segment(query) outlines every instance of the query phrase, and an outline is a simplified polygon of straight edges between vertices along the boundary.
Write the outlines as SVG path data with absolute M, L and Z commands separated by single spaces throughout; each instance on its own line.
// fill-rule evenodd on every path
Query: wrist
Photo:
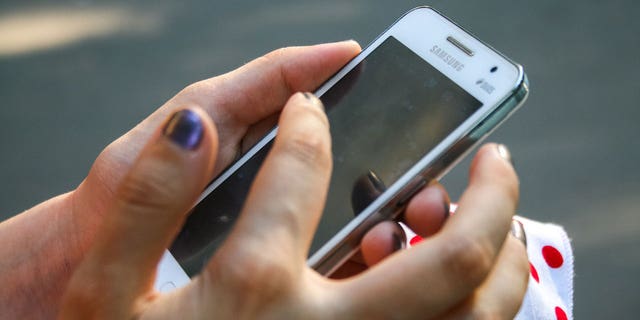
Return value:
M 0 309 L 7 311 L 11 318 L 26 318 L 53 317 L 57 311 L 58 300 L 61 296 L 76 266 L 82 258 L 81 248 L 77 243 L 75 225 L 71 211 L 72 205 L 73 191 L 51 199 L 36 206 L 0 224 L 0 281 L 5 287 L 0 292 Z

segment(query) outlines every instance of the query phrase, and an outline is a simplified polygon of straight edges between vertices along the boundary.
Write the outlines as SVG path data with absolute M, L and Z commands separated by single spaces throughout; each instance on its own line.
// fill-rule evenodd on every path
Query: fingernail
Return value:
M 383 183 L 371 170 L 365 175 L 359 176 L 354 182 L 351 193 L 351 203 L 354 215 L 358 215 L 384 192 L 386 188 Z
M 203 137 L 204 129 L 199 115 L 194 111 L 187 109 L 183 109 L 173 114 L 166 124 L 163 130 L 163 134 L 176 144 L 184 149 L 193 150 L 198 147 Z
M 393 247 L 393 252 L 399 251 L 400 250 L 404 248 L 406 243 L 406 236 L 404 232 L 400 226 L 397 226 L 399 230 L 394 231 L 392 235 Z
M 445 221 L 449 216 L 450 214 L 450 202 L 447 194 L 446 191 L 442 185 L 440 185 L 438 180 L 436 179 L 430 181 L 427 187 L 433 187 L 438 189 L 441 194 L 442 201 L 443 205 L 443 213 Z
M 513 162 L 510 151 L 508 149 L 505 145 L 501 144 L 498 144 L 497 147 L 498 154 L 504 159 L 513 164 Z
M 444 203 L 444 215 L 445 221 L 450 215 L 450 203 L 447 198 L 446 200 L 445 198 Z
M 517 220 L 513 219 L 511 225 L 511 229 L 510 231 L 512 236 L 513 236 L 519 240 L 523 243 L 526 248 L 527 244 L 526 235 L 524 229 L 524 228 L 521 222 Z
M 386 186 L 384 184 L 379 178 L 373 171 L 369 170 L 367 177 L 371 183 L 371 184 L 375 190 L 379 191 L 380 193 L 385 191 L 386 190 Z
M 324 110 L 324 106 L 320 99 L 319 99 L 313 94 L 308 92 L 304 92 L 302 93 L 305 98 L 315 106 L 319 107 L 320 109 Z

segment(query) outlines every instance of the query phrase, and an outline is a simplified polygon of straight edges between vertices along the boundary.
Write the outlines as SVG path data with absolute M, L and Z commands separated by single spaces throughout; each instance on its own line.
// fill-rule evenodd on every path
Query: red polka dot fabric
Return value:
M 561 320 L 567 320 L 568 318 L 565 311 L 561 308 L 560 307 L 556 307 L 555 310 L 556 319 Z
M 568 236 L 562 227 L 552 224 L 541 223 L 520 217 L 516 217 L 523 225 L 527 239 L 527 252 L 530 262 L 530 279 L 525 298 L 516 319 L 541 319 L 562 320 L 573 319 L 573 255 Z
M 416 235 L 412 237 L 411 237 L 409 241 L 409 245 L 412 246 L 416 245 L 420 242 L 422 241 L 422 237 L 418 236 L 420 235 Z
M 560 268 L 563 264 L 563 260 L 564 260 L 560 251 L 553 246 L 549 245 L 542 247 L 542 255 L 544 259 L 548 266 L 555 269 Z
M 530 279 L 525 297 L 520 310 L 515 319 L 521 320 L 528 319 L 539 319 L 562 320 L 573 319 L 573 255 L 569 239 L 563 228 L 557 225 L 538 222 L 518 216 L 514 217 L 523 224 L 527 240 L 527 253 L 529 258 L 530 274 Z M 401 224 L 407 235 L 407 247 L 418 245 L 422 241 L 428 241 L 428 239 L 423 239 L 407 227 Z M 456 205 L 451 204 L 451 214 L 455 213 Z
M 539 277 L 537 271 L 531 262 L 529 263 L 530 267 L 530 272 L 532 279 L 539 283 L 540 282 Z

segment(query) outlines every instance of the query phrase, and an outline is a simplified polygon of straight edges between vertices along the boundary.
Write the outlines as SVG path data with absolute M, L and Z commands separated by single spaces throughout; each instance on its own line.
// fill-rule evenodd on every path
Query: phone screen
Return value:
M 311 247 L 310 253 L 315 252 L 380 194 L 471 115 L 482 106 L 480 102 L 391 35 L 384 42 L 332 87 L 320 98 L 325 105 L 331 127 L 332 147 L 334 166 L 326 206 Z M 239 214 L 251 184 L 271 146 L 271 141 L 215 189 L 194 208 L 180 233 L 170 248 L 171 253 L 189 276 L 197 274 L 215 251 L 223 242 Z

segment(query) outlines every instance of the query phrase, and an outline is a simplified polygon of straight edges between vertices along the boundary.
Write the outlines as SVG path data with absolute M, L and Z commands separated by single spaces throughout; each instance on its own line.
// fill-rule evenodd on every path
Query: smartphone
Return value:
M 431 180 L 440 178 L 476 144 L 483 139 L 523 103 L 528 93 L 528 84 L 522 67 L 487 45 L 431 7 L 418 7 L 406 13 L 318 89 L 315 93 L 323 102 L 330 122 L 334 165 L 326 206 L 311 247 L 308 265 L 324 275 L 329 275 L 359 249 L 360 240 L 370 228 L 381 221 L 395 219 L 401 214 L 410 198 Z M 223 242 L 239 214 L 253 179 L 270 149 L 277 132 L 276 127 L 242 157 L 223 172 L 207 187 L 192 210 L 183 228 L 159 264 L 156 288 L 165 291 L 184 285 L 205 266 L 211 256 Z

